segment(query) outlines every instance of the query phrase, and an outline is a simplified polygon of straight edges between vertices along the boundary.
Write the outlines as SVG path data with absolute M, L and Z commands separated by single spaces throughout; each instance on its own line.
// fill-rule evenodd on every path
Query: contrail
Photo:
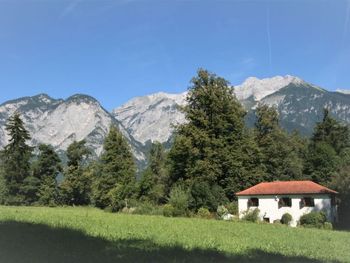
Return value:
M 348 26 L 350 18 L 350 0 L 346 1 L 347 4 L 346 13 L 344 25 L 343 38 L 344 43 L 345 41 L 348 29 Z
M 271 71 L 272 63 L 272 47 L 271 42 L 270 25 L 270 9 L 268 6 L 267 8 L 266 24 L 267 38 L 268 49 L 269 61 L 269 65 Z

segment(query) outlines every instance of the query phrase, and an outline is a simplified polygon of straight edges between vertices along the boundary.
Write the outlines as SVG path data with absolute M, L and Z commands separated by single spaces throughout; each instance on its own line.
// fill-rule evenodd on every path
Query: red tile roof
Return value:
M 237 196 L 252 195 L 270 195 L 293 194 L 337 194 L 337 192 L 325 187 L 311 181 L 277 181 L 275 182 L 265 182 L 258 184 L 243 191 L 236 193 Z

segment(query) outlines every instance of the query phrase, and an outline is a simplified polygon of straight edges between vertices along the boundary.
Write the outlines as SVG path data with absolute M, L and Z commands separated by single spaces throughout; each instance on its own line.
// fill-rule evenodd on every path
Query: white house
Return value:
M 247 211 L 258 208 L 260 212 L 259 217 L 266 222 L 272 223 L 276 220 L 280 220 L 283 214 L 288 213 L 292 215 L 293 219 L 290 226 L 296 226 L 301 216 L 312 211 L 324 211 L 326 214 L 329 221 L 334 223 L 337 219 L 337 212 L 335 200 L 335 196 L 337 192 L 325 187 L 311 181 L 277 181 L 275 182 L 266 182 L 258 184 L 243 191 L 236 193 L 238 198 L 239 216 L 241 219 Z

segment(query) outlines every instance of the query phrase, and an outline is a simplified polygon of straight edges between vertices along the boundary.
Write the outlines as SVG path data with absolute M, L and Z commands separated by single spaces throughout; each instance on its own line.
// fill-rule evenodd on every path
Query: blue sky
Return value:
M 109 110 L 134 97 L 161 91 L 176 93 L 186 90 L 197 69 L 203 67 L 224 77 L 234 84 L 239 84 L 248 76 L 265 77 L 288 74 L 298 76 L 310 82 L 331 90 L 340 89 L 350 89 L 350 0 L 315 0 L 265 1 L 261 0 L 249 1 L 162 0 L 156 1 L 148 0 L 35 0 L 0 0 L 0 102 L 23 96 L 47 93 L 54 98 L 65 98 L 76 93 L 84 93 L 94 96 Z

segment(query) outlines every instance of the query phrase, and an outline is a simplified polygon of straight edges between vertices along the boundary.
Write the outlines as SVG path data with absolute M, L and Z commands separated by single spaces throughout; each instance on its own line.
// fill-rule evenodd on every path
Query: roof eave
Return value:
M 338 194 L 338 192 L 334 191 L 330 192 L 326 192 L 312 193 L 308 192 L 302 193 L 273 193 L 257 194 L 244 194 L 237 193 L 236 196 L 259 196 L 276 195 L 304 195 L 309 194 L 320 195 Z

